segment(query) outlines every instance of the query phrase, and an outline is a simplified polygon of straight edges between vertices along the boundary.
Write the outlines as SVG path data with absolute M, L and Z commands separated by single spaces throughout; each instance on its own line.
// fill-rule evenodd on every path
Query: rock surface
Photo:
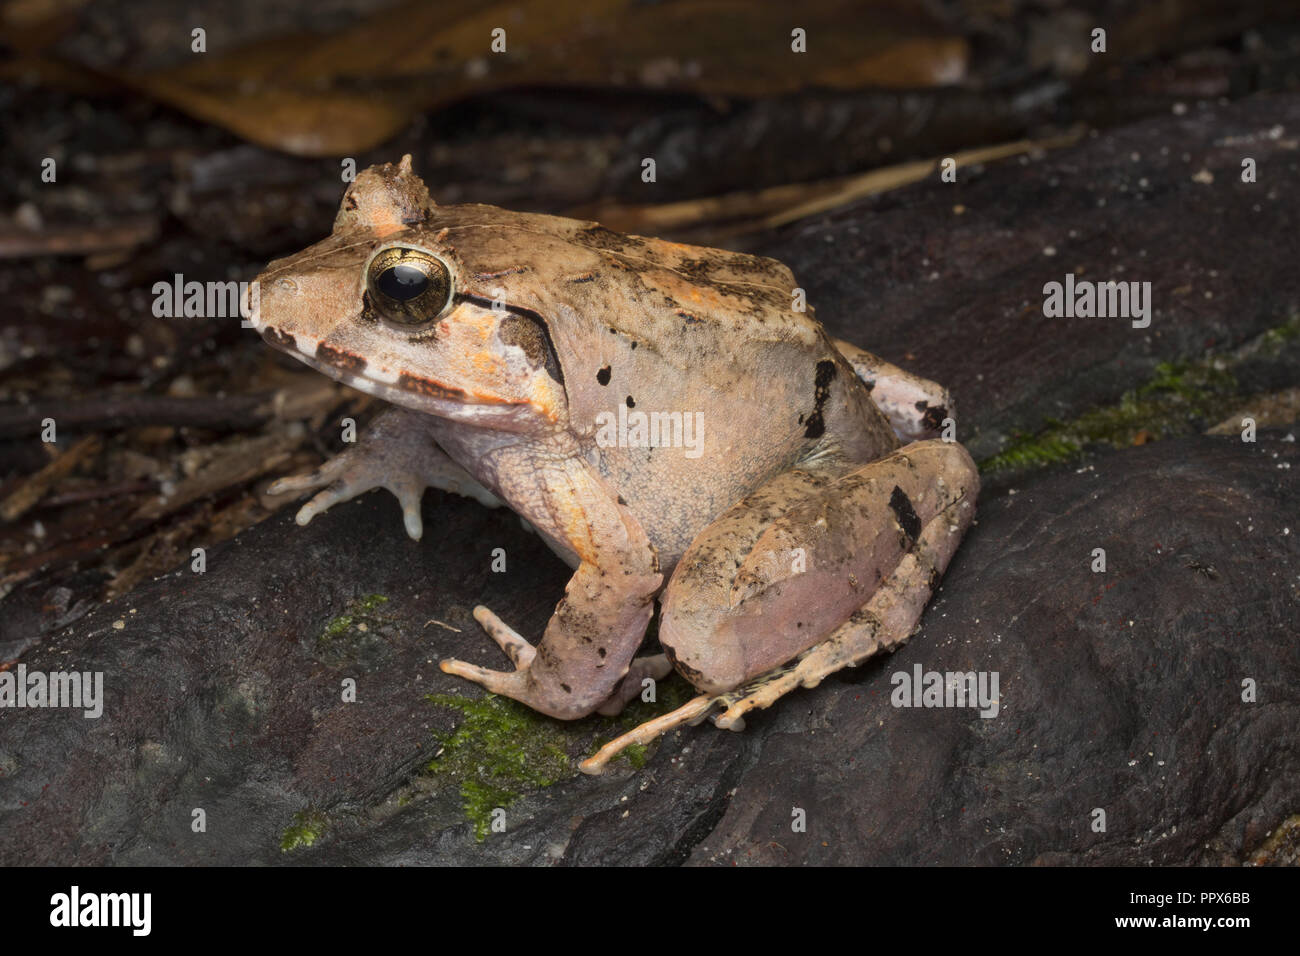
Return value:
M 436 661 L 450 655 L 497 667 L 504 661 L 469 614 L 480 601 L 534 639 L 564 588 L 568 570 L 509 514 L 429 492 L 423 545 L 405 539 L 396 504 L 380 492 L 335 509 L 301 530 L 282 516 L 209 551 L 204 575 L 181 569 L 71 623 L 22 655 L 27 671 L 103 671 L 106 707 L 97 721 L 66 710 L 0 708 L 0 863 L 166 863 L 1188 863 L 1245 860 L 1300 804 L 1300 644 L 1296 641 L 1300 455 L 1284 427 L 1254 442 L 1197 436 L 1111 453 L 990 491 L 917 635 L 898 653 L 789 696 L 737 734 L 690 727 L 597 779 L 579 775 L 573 762 L 624 725 L 607 718 L 564 725 L 479 699 L 477 689 L 440 673 Z M 763 250 L 788 260 L 834 331 L 954 387 L 976 453 L 994 452 L 1009 433 L 1106 402 L 1146 379 L 1157 362 L 1243 341 L 1296 315 L 1300 281 L 1284 243 L 1300 220 L 1293 189 L 1300 97 L 1271 97 L 1138 125 L 1024 166 L 997 165 L 954 186 L 922 185 L 792 228 Z M 1146 331 L 1117 319 L 1044 320 L 1041 285 L 1069 272 L 1153 282 L 1157 309 Z M 921 670 L 998 672 L 1000 713 L 986 720 L 973 710 L 891 707 L 892 675 Z M 1261 182 L 1239 182 L 1241 153 L 1257 157 Z M 492 548 L 506 549 L 508 573 L 490 572 Z M 505 833 L 486 829 L 496 805 L 505 806 Z M 1107 571 L 1092 572 L 1093 548 L 1106 549 Z M 343 702 L 344 681 L 356 681 L 356 703 Z M 792 832 L 795 809 L 805 811 L 806 832 Z M 1254 681 L 1256 702 L 1243 702 L 1243 680 Z
M 1256 97 L 1135 124 L 1034 159 L 958 170 L 956 183 L 928 183 L 887 193 L 796 225 L 755 250 L 790 264 L 821 321 L 837 334 L 950 388 L 959 408 L 959 436 L 978 461 L 996 452 L 1015 429 L 1034 431 L 1050 418 L 1071 418 L 1150 377 L 1157 363 L 1201 355 L 1207 348 L 1228 349 L 1290 319 L 1300 311 L 1300 270 L 1294 269 L 1294 237 L 1300 229 L 1300 201 L 1291 185 L 1300 175 L 1300 95 Z M 1081 280 L 1151 282 L 1150 327 L 1136 328 L 1123 318 L 1048 318 L 1043 315 L 1044 284 L 1063 281 L 1069 272 Z M 1257 181 L 1242 182 L 1244 158 L 1255 160 Z
M 507 832 L 475 840 L 457 780 L 422 771 L 457 715 L 424 699 L 426 693 L 474 694 L 435 669 L 441 655 L 491 661 L 492 649 L 473 625 L 468 605 L 481 597 L 510 620 L 538 628 L 564 585 L 564 568 L 506 515 L 436 496 L 427 511 L 444 536 L 436 549 L 406 543 L 396 507 L 377 494 L 324 516 L 303 530 L 275 520 L 212 552 L 207 574 L 170 576 L 96 611 L 25 657 L 28 670 L 103 670 L 107 705 L 99 721 L 62 710 L 0 710 L 0 863 L 393 863 L 478 862 L 1173 863 L 1239 861 L 1292 812 L 1300 785 L 1300 647 L 1292 626 L 1300 606 L 1300 456 L 1295 442 L 1267 432 L 1257 444 L 1201 436 L 1113 454 L 986 503 L 915 638 L 897 653 L 787 698 L 736 735 L 701 725 L 666 739 L 640 771 L 623 764 L 599 779 L 567 770 L 549 787 L 533 787 L 507 809 Z M 894 708 L 892 674 L 924 670 L 998 673 L 998 716 L 984 720 L 974 709 Z M 580 754 L 590 747 L 591 726 L 540 721 L 539 733 Z M 486 572 L 485 542 L 506 547 L 514 568 L 502 582 Z M 304 814 L 320 835 L 314 845 L 280 848 Z M 345 677 L 358 680 L 357 703 L 340 702 Z M 206 812 L 207 834 L 190 832 L 194 808 Z M 359 611 L 356 599 L 381 592 L 390 600 Z M 1106 549 L 1107 572 L 1090 571 L 1096 547 Z M 791 833 L 794 809 L 806 811 L 807 831 Z M 1096 808 L 1106 811 L 1106 833 L 1090 830 Z M 1257 701 L 1241 700 L 1246 679 L 1255 681 Z M 338 611 L 352 603 L 352 621 L 340 627 Z

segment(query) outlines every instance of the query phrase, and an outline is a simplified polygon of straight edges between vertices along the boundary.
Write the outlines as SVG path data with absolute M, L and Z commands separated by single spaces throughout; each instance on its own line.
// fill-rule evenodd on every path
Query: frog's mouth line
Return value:
M 375 375 L 364 358 L 319 342 L 312 348 L 307 348 L 314 340 L 300 341 L 298 336 L 263 323 L 259 330 L 266 341 L 278 350 L 286 353 L 330 378 L 387 402 L 444 418 L 477 421 L 529 417 L 530 404 L 480 399 L 463 390 L 449 388 L 431 380 L 403 372 L 386 379 Z M 508 430 L 510 426 L 498 424 Z

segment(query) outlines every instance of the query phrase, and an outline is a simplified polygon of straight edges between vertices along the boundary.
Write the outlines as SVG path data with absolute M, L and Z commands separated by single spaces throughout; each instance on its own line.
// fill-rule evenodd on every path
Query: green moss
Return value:
M 489 784 L 477 779 L 462 781 L 460 789 L 466 816 L 473 824 L 476 839 L 481 843 L 490 831 L 493 812 L 499 808 L 503 809 L 519 798 L 520 794 L 515 791 Z
M 1256 351 L 1262 355 L 1275 355 L 1287 345 L 1300 337 L 1300 314 L 1282 325 L 1268 331 L 1259 338 Z
M 466 817 L 472 822 L 477 840 L 485 839 L 490 829 L 492 809 L 511 805 L 524 789 L 546 787 L 574 772 L 566 748 L 569 740 L 560 723 L 507 698 L 489 694 L 478 699 L 437 693 L 426 697 L 431 703 L 459 711 L 464 716 L 452 733 L 435 735 L 443 750 L 428 766 L 430 773 L 458 780 Z
M 640 744 L 632 744 L 623 750 L 620 754 L 618 759 L 626 759 L 633 768 L 638 770 L 643 768 L 647 758 L 648 746 Z
M 376 609 L 388 601 L 388 597 L 380 594 L 369 594 L 353 600 L 342 614 L 330 620 L 318 637 L 318 642 L 327 643 L 345 635 L 360 624 L 366 623 Z
M 313 845 L 324 833 L 328 826 L 328 817 L 321 811 L 310 807 L 294 815 L 293 822 L 283 833 L 280 843 L 281 852 L 288 852 L 299 848 Z
M 1068 423 L 1048 419 L 1045 427 L 1035 434 L 1015 436 L 1002 451 L 980 461 L 980 470 L 987 474 L 1006 471 L 1018 471 L 1073 460 L 1089 445 L 1103 444 L 1119 447 L 1195 432 L 1231 413 L 1249 395 L 1239 386 L 1232 369 L 1248 359 L 1274 359 L 1300 339 L 1300 314 L 1258 336 L 1229 354 L 1209 355 L 1194 361 L 1158 364 L 1148 382 L 1124 394 L 1116 403 L 1091 410 Z
M 1223 360 L 1207 359 L 1192 363 L 1160 363 L 1147 383 L 1125 393 L 1117 403 L 1094 409 L 1069 422 L 1051 421 L 1037 435 L 1014 438 L 1001 452 L 983 460 L 979 466 L 984 473 L 1025 469 L 1068 461 L 1079 455 L 1086 446 L 1102 444 L 1118 448 L 1192 432 L 1203 428 L 1206 423 L 1230 412 L 1240 395 L 1233 375 Z
M 490 694 L 477 698 L 444 694 L 426 695 L 428 702 L 458 711 L 463 717 L 451 733 L 434 733 L 442 751 L 426 766 L 429 774 L 455 781 L 459 786 L 462 806 L 479 842 L 490 833 L 493 809 L 510 807 L 525 791 L 535 791 L 578 774 L 574 753 L 586 756 L 616 736 L 681 705 L 697 693 L 683 680 L 675 675 L 657 684 L 657 702 L 632 701 L 618 717 L 597 717 L 571 722 L 556 721 L 508 698 Z M 633 745 L 620 754 L 635 770 L 644 767 L 651 746 Z

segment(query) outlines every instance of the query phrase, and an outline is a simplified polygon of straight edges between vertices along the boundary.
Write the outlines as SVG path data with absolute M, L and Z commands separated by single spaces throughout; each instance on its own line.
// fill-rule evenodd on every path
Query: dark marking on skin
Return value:
M 614 327 L 609 327 L 609 330 L 611 334 L 618 334 L 618 330 Z
M 874 388 L 876 383 L 874 379 L 870 380 L 866 379 L 860 379 L 868 392 L 871 392 Z
M 523 350 L 530 364 L 535 368 L 544 367 L 548 375 L 557 383 L 563 385 L 563 374 L 545 324 L 541 322 L 540 317 L 534 318 L 528 315 L 513 312 L 501 321 L 498 330 L 498 336 L 504 344 L 517 346 Z
M 635 350 L 638 346 L 638 342 L 634 339 L 631 343 L 631 349 Z
M 943 406 L 927 406 L 922 419 L 922 423 L 928 431 L 937 431 L 942 425 L 944 421 L 948 416 L 948 410 Z
M 494 300 L 471 293 L 458 292 L 453 295 L 453 300 L 456 304 L 467 302 L 488 309 L 503 309 L 512 315 L 529 321 L 535 326 L 535 334 L 539 335 L 544 354 L 542 363 L 551 378 L 560 384 L 564 384 L 563 372 L 551 340 L 547 324 L 541 315 L 534 310 L 525 307 L 506 304 L 496 307 Z M 522 341 L 534 338 L 534 332 L 525 331 L 524 327 L 516 324 L 513 331 L 506 333 L 517 337 L 515 341 L 502 340 L 509 344 L 519 345 L 531 359 L 532 355 Z M 508 323 L 503 321 L 502 327 L 503 331 Z
M 561 683 L 560 685 L 563 691 L 567 694 L 571 694 L 572 691 L 569 685 L 565 683 Z
M 466 394 L 462 391 L 449 389 L 435 382 L 404 372 L 399 376 L 397 385 L 400 389 L 414 393 L 437 397 L 463 398 Z
M 923 400 L 915 402 L 916 410 L 924 412 L 928 407 L 928 403 Z
M 635 408 L 635 402 L 632 396 L 628 395 L 626 398 L 626 404 L 629 409 Z
M 355 373 L 364 370 L 368 363 L 364 357 L 331 346 L 321 341 L 317 346 L 315 353 L 316 358 L 334 367 Z
M 369 296 L 369 290 L 362 292 L 362 309 L 360 315 L 361 320 L 371 323 L 377 322 L 378 318 Z
M 941 579 L 941 576 L 938 570 L 932 566 L 929 570 L 929 589 L 932 595 L 936 591 Z
M 294 337 L 290 334 L 282 332 L 277 328 L 270 326 L 264 326 L 262 333 L 264 339 L 276 346 L 286 350 L 296 350 L 296 343 Z
M 596 377 L 599 384 L 603 386 L 608 386 L 611 376 L 611 367 L 607 365 L 598 370 Z
M 608 651 L 602 647 L 597 649 L 598 656 L 602 658 L 602 659 L 606 657 Z
M 663 645 L 663 650 L 666 657 L 675 670 L 689 682 L 696 686 L 698 681 L 703 677 L 703 673 L 697 669 L 683 663 L 679 660 L 671 647 L 667 645 Z
M 832 360 L 821 360 L 816 367 L 814 386 L 814 410 L 808 415 L 805 437 L 813 439 L 819 438 L 825 433 L 825 427 L 823 415 L 825 404 L 829 396 L 829 387 L 836 374 L 836 366 Z
M 626 500 L 619 494 L 617 497 L 617 502 L 619 505 L 626 506 L 627 504 Z
M 684 258 L 673 267 L 674 271 L 696 282 L 711 282 L 714 276 L 714 263 L 704 258 Z
M 569 279 L 570 283 L 584 283 L 593 281 L 595 277 L 593 273 L 589 272 Z
M 637 237 L 618 233 L 611 230 L 599 224 L 592 224 L 579 232 L 575 237 L 592 248 L 614 252 L 624 252 L 630 249 L 639 249 L 645 247 L 645 241 Z
M 684 319 L 688 325 L 702 322 L 703 320 L 691 312 L 681 309 L 676 309 L 675 314 Z
M 909 544 L 915 541 L 921 530 L 921 522 L 915 511 L 910 499 L 900 487 L 895 486 L 891 495 L 889 504 L 895 515 L 900 527 L 908 540 Z
M 358 201 L 355 195 L 350 190 L 344 200 L 344 207 L 349 210 L 354 210 L 358 208 Z

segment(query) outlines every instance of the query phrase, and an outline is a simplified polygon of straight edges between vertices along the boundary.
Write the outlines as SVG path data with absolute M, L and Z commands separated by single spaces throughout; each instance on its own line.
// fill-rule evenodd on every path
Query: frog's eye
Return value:
M 394 247 L 382 251 L 371 260 L 367 275 L 367 287 L 371 303 L 383 317 L 398 325 L 417 326 L 426 324 L 436 319 L 445 311 L 451 300 L 451 277 L 446 265 L 438 258 L 421 250 L 405 247 Z

